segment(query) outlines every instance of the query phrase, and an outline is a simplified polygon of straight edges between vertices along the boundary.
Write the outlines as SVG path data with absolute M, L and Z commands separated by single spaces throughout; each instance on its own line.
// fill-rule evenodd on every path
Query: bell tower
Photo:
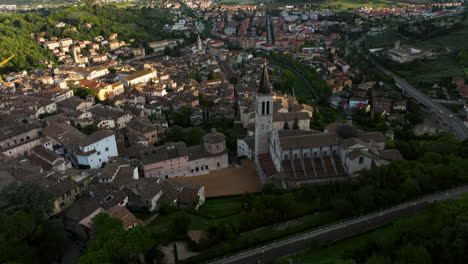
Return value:
M 273 96 L 271 90 L 271 85 L 269 80 L 269 76 L 266 61 L 263 65 L 262 72 L 260 78 L 260 83 L 256 94 L 255 127 L 255 156 L 270 152 L 269 151 L 269 140 L 272 129 L 273 115 Z
M 198 51 L 202 51 L 203 49 L 203 44 L 199 34 L 198 33 L 197 42 L 196 40 L 197 49 Z

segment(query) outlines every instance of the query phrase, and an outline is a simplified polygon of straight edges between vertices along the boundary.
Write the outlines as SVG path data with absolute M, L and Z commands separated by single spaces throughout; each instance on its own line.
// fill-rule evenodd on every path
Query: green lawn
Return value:
M 196 212 L 186 211 L 191 219 L 189 230 L 208 230 L 209 224 L 231 224 L 238 225 L 240 222 L 240 213 L 242 210 L 242 196 L 230 196 L 232 197 L 213 198 L 207 199 L 205 204 Z M 283 229 L 291 229 L 296 230 L 292 233 L 300 232 L 314 228 L 337 220 L 336 215 L 328 212 L 322 212 L 322 213 L 306 215 L 295 220 L 289 225 L 273 230 L 275 225 L 260 228 L 255 230 L 256 235 L 264 237 L 277 236 L 278 232 L 281 233 L 285 232 L 289 234 L 291 233 Z M 172 219 L 180 210 L 176 210 L 166 215 L 160 215 L 153 220 L 148 226 L 155 232 L 160 232 L 167 231 L 171 226 Z M 250 232 L 242 234 L 240 238 L 251 236 Z
M 148 225 L 153 231 L 157 233 L 159 232 L 166 231 L 170 228 L 170 223 L 171 225 L 173 215 L 159 215 L 150 223 Z
M 204 216 L 213 217 L 220 217 L 232 215 L 238 213 L 242 210 L 242 196 L 231 196 L 233 197 L 213 198 L 208 198 L 203 206 L 199 208 L 198 213 Z
M 175 215 L 176 214 L 171 214 L 167 215 L 160 215 L 155 218 L 149 225 L 153 231 L 158 232 L 166 231 L 170 228 L 172 221 L 172 220 Z M 210 220 L 204 218 L 200 216 L 192 214 L 189 214 L 191 221 L 189 229 L 192 230 L 207 229 Z
M 203 206 L 195 213 L 188 211 L 187 212 L 191 218 L 190 230 L 207 230 L 210 223 L 239 223 L 239 214 L 242 209 L 242 196 L 231 196 L 233 197 L 212 198 L 208 198 Z M 160 215 L 152 222 L 148 225 L 155 231 L 158 232 L 167 230 L 170 226 L 172 219 L 177 212 L 177 211 L 164 215 Z
M 295 77 L 293 87 L 295 94 L 296 97 L 302 97 L 308 99 L 315 98 L 311 90 L 304 79 L 300 76 L 297 73 L 293 72 Z

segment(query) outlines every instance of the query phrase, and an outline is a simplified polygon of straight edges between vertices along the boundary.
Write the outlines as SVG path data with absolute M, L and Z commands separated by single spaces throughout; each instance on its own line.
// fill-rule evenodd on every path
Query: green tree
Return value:
M 458 52 L 457 57 L 459 61 L 460 64 L 466 67 L 468 67 L 468 48 L 464 48 Z
M 125 247 L 125 232 L 122 226 L 122 220 L 114 218 L 105 213 L 102 213 L 93 218 L 93 227 L 95 231 L 95 236 L 88 242 L 86 251 L 78 263 L 82 264 L 82 261 L 87 261 L 94 256 L 108 260 L 113 263 L 117 262 L 121 259 L 125 257 L 125 252 L 121 249 Z
M 430 254 L 429 253 L 425 247 L 408 243 L 402 248 L 397 252 L 398 260 L 397 264 L 398 263 L 405 263 L 424 264 L 428 264 L 432 263 Z
M 79 264 L 106 263 L 113 263 L 139 261 L 143 261 L 146 253 L 153 249 L 156 243 L 154 236 L 146 227 L 142 226 L 134 227 L 128 230 L 124 230 L 120 219 L 112 218 L 106 213 L 102 213 L 93 218 L 93 227 L 96 235 L 89 241 L 85 253 L 79 258 Z
M 208 74 L 208 78 L 209 80 L 213 80 L 218 78 L 217 73 L 213 71 L 210 71 Z
M 176 112 L 172 112 L 169 114 L 169 118 L 172 126 L 173 125 L 174 125 L 182 127 L 190 127 L 191 125 L 190 117 L 192 113 L 192 110 L 188 108 L 184 108 Z
M 53 195 L 45 190 L 43 188 L 31 183 L 26 183 L 14 182 L 0 190 L 0 212 L 8 214 L 22 213 L 23 212 L 39 215 L 46 215 L 52 212 L 52 207 Z
M 185 141 L 189 146 L 199 145 L 201 141 L 203 134 L 199 128 L 191 127 L 193 128 L 189 128 L 186 134 Z
M 408 177 L 402 185 L 401 187 L 404 195 L 406 196 L 404 197 L 415 197 L 420 194 L 421 190 L 419 184 L 416 179 L 412 178 L 413 177 Z
M 126 231 L 126 248 L 131 258 L 135 259 L 139 258 L 141 260 L 145 259 L 143 254 L 149 251 L 153 248 L 156 243 L 155 237 L 145 226 L 140 225 L 130 229 Z
M 178 212 L 173 218 L 171 227 L 173 231 L 174 232 L 178 235 L 185 235 L 187 232 L 191 222 L 191 218 L 190 217 L 187 213 L 183 212 Z
M 206 99 L 202 93 L 199 93 L 199 104 L 203 107 L 208 108 L 212 108 L 214 104 L 213 100 Z
M 188 75 L 188 77 L 192 79 L 198 81 L 196 82 L 201 82 L 201 75 L 199 71 L 195 70 L 191 71 Z
M 169 129 L 164 138 L 166 142 L 175 142 L 184 141 L 184 134 L 183 130 L 179 127 L 178 126 L 174 126 Z
M 284 70 L 283 70 L 280 76 L 280 80 L 279 85 L 277 88 L 284 93 L 292 93 L 293 86 L 295 79 L 295 74 L 291 71 L 286 69 Z
M 98 126 L 94 124 L 89 124 L 91 125 L 88 125 L 84 127 L 79 126 L 79 128 L 77 125 L 77 129 L 81 131 L 83 133 L 87 135 L 90 135 L 95 132 L 99 130 L 99 128 Z
M 65 233 L 60 221 L 54 220 L 50 220 L 38 209 L 32 213 L 16 212 L 10 215 L 0 213 L 0 239 L 0 263 L 52 263 L 61 258 L 62 256 Z
M 352 213 L 353 204 L 348 200 L 344 199 L 337 199 L 332 201 L 333 210 L 341 217 L 344 218 L 350 216 Z
M 392 261 L 388 257 L 379 255 L 372 255 L 371 257 L 366 260 L 365 264 L 392 264 Z

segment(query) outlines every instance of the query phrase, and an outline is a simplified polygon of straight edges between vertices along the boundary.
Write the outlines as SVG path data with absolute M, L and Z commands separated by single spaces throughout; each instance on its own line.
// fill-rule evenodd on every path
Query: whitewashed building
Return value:
M 130 75 L 122 78 L 120 80 L 124 85 L 125 87 L 129 87 L 136 84 L 143 83 L 147 83 L 151 80 L 155 78 L 157 78 L 157 74 L 156 70 L 152 69 L 148 69 Z
M 43 133 L 47 138 L 51 140 L 52 143 L 44 146 L 54 151 L 59 154 L 69 158 L 73 165 L 77 167 L 88 168 L 100 168 L 103 164 L 108 162 L 113 157 L 118 156 L 118 153 L 114 131 L 107 130 L 99 130 L 90 135 L 84 134 L 67 123 L 53 123 L 43 129 Z

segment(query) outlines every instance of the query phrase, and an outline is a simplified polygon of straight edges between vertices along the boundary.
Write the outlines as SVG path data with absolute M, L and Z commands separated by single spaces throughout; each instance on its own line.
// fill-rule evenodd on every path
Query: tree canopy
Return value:
M 80 258 L 78 264 L 85 264 L 110 263 L 128 263 L 133 261 L 137 261 L 144 257 L 146 253 L 152 249 L 157 244 L 153 233 L 141 225 L 126 230 L 122 228 L 122 220 L 110 217 L 107 213 L 102 213 L 93 218 L 93 225 L 95 232 L 95 236 L 88 242 L 86 251 Z
M 445 202 L 429 205 L 419 214 L 399 220 L 389 227 L 377 232 L 376 235 L 367 237 L 362 243 L 356 244 L 345 250 L 343 254 L 339 254 L 330 263 L 339 263 L 343 259 L 357 263 L 373 264 L 408 263 L 420 264 L 443 263 L 459 264 L 466 263 L 468 259 L 468 196 L 465 195 L 457 200 L 450 200 Z
M 52 209 L 52 204 L 53 198 L 52 194 L 46 191 L 42 188 L 32 183 L 26 183 L 14 182 L 0 190 L 0 212 L 7 214 L 26 213 L 44 215 L 51 213 Z
M 49 219 L 47 215 L 52 210 L 52 196 L 41 188 L 35 185 L 27 183 L 13 183 L 3 188 L 0 192 L 0 233 L 0 263 L 52 263 L 61 258 L 63 250 L 64 230 L 60 221 Z

